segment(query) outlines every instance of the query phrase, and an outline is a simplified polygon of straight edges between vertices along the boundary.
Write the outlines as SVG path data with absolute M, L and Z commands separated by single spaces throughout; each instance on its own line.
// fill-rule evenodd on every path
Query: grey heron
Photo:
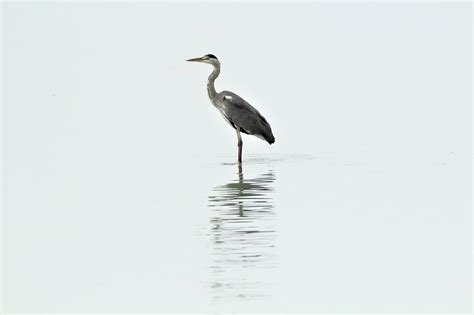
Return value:
M 220 62 L 217 57 L 211 54 L 207 54 L 202 57 L 185 60 L 191 62 L 198 62 L 210 64 L 214 67 L 213 71 L 209 77 L 207 87 L 209 97 L 213 105 L 217 108 L 229 125 L 235 129 L 237 133 L 238 143 L 238 163 L 242 164 L 242 151 L 243 143 L 240 132 L 247 134 L 253 135 L 271 144 L 275 142 L 270 125 L 266 119 L 252 106 L 246 101 L 235 93 L 228 91 L 216 92 L 214 83 L 220 72 Z

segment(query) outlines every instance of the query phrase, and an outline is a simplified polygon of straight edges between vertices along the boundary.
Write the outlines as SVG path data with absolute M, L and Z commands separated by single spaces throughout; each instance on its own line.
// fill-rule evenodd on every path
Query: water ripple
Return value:
M 270 170 L 260 176 L 249 179 L 245 178 L 240 165 L 237 179 L 223 185 L 215 187 L 209 198 L 208 206 L 211 210 L 210 226 L 212 263 L 210 267 L 213 277 L 211 285 L 212 294 L 214 301 L 231 299 L 246 300 L 252 300 L 268 296 L 269 279 L 273 279 L 271 273 L 276 263 L 275 247 L 276 231 L 274 221 L 273 196 L 275 176 L 274 172 Z

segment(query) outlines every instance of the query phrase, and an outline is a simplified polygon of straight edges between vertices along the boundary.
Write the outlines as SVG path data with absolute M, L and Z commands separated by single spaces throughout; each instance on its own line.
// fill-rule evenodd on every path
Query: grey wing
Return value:
M 271 144 L 275 141 L 270 125 L 266 119 L 252 106 L 242 98 L 234 93 L 227 91 L 223 91 L 218 94 L 218 98 L 224 105 L 221 111 L 224 116 L 234 128 L 239 127 L 242 132 L 259 137 Z

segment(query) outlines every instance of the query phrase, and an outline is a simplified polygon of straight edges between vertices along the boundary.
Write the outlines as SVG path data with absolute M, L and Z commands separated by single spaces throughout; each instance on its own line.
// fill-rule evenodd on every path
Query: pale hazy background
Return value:
M 388 312 L 470 312 L 471 298 L 471 3 L 236 3 L 36 3 L 2 3 L 3 154 L 2 287 L 4 311 L 11 312 L 194 312 L 227 311 Z M 214 216 L 212 200 L 239 180 L 236 164 L 236 136 L 208 100 L 206 82 L 212 67 L 183 60 L 212 52 L 222 61 L 222 71 L 215 88 L 235 91 L 260 110 L 271 123 L 277 142 L 271 146 L 254 137 L 244 137 L 244 180 L 251 180 L 250 192 L 262 191 L 273 219 L 252 223 L 271 226 L 273 236 L 265 240 L 271 249 L 272 267 L 241 269 L 238 263 L 225 280 L 215 280 L 213 253 L 223 250 L 212 241 Z M 228 279 L 259 279 L 251 295 L 242 281 Z

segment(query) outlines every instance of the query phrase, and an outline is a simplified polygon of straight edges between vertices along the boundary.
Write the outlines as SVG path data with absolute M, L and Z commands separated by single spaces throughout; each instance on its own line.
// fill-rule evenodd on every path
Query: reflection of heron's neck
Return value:
M 209 77 L 207 87 L 209 96 L 212 101 L 215 97 L 216 97 L 217 93 L 215 89 L 214 83 L 220 72 L 220 63 L 215 63 L 214 65 L 213 63 L 214 69 L 214 70 Z

